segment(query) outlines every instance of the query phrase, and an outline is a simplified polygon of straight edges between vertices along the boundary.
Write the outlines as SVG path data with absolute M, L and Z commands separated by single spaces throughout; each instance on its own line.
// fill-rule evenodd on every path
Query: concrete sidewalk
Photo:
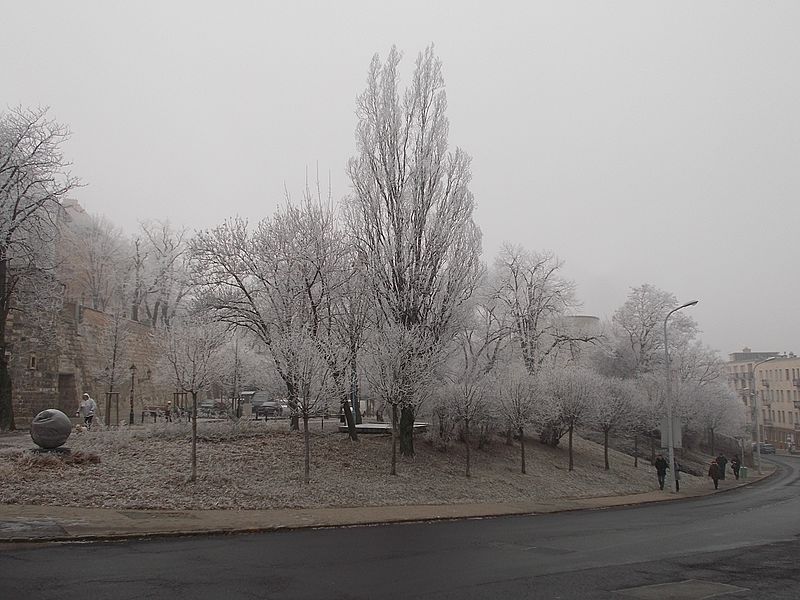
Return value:
M 724 480 L 719 490 L 714 490 L 709 479 L 708 486 L 673 494 L 660 490 L 632 495 L 596 498 L 564 499 L 552 502 L 465 504 L 258 510 L 196 510 L 174 511 L 113 509 L 22 505 L 0 505 L 0 543 L 94 541 L 154 537 L 218 534 L 248 533 L 289 529 L 349 526 L 549 513 L 588 509 L 599 509 L 684 499 L 728 491 L 763 480 L 775 471 L 769 470 L 761 476 L 753 475 L 747 480 Z

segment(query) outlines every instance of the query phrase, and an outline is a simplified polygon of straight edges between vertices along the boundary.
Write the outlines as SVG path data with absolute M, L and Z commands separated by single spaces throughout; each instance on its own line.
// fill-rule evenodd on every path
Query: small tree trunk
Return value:
M 511 446 L 513 445 L 513 431 L 512 427 L 509 426 L 506 431 L 506 445 Z
M 574 426 L 570 424 L 568 431 L 568 445 L 569 465 L 568 470 L 572 472 L 574 468 L 573 449 L 573 432 Z
M 413 408 L 409 406 L 405 406 L 401 408 L 400 427 L 400 454 L 406 457 L 414 457 L 413 432 L 413 428 L 415 417 Z
M 464 434 L 466 450 L 466 477 L 471 477 L 470 466 L 470 446 L 469 423 L 469 419 L 465 419 L 465 425 Z
M 196 451 L 197 443 L 197 392 L 193 390 L 192 393 L 192 439 L 191 462 L 191 472 L 190 481 L 196 481 L 196 471 L 197 455 Z
M 650 460 L 651 464 L 655 462 L 655 441 L 651 432 L 649 435 L 650 441 L 650 447 L 651 455 Z
M 711 455 L 714 456 L 716 455 L 715 448 L 715 433 L 714 428 L 709 428 L 711 445 Z
M 353 408 L 355 424 L 361 424 L 363 421 L 360 407 L 357 364 L 357 350 L 351 347 L 351 396 Z M 351 436 L 354 442 L 356 439 Z
M 397 419 L 397 405 L 392 403 L 392 449 L 391 468 L 390 475 L 396 475 L 396 465 L 398 428 Z
M 308 419 L 308 414 L 304 411 L 303 416 L 304 444 L 304 451 L 305 455 L 304 466 L 304 480 L 307 485 L 310 480 L 310 441 Z
M 520 444 L 521 456 L 521 472 L 526 475 L 525 447 L 524 442 L 524 432 L 523 427 L 519 427 Z
M 358 441 L 358 438 L 356 428 L 356 422 L 353 414 L 351 410 L 350 403 L 345 396 L 341 404 L 343 408 L 349 436 L 352 441 Z
M 290 426 L 290 431 L 299 431 L 300 428 L 299 423 L 300 416 L 299 405 L 296 394 L 292 388 L 288 390 L 289 392 L 288 404 L 290 411 L 290 418 L 289 422 Z
M 605 470 L 610 470 L 609 459 L 608 449 L 609 443 L 609 432 L 608 428 L 604 428 L 604 450 Z
M 634 467 L 638 467 L 638 433 L 637 433 L 635 434 L 634 435 Z

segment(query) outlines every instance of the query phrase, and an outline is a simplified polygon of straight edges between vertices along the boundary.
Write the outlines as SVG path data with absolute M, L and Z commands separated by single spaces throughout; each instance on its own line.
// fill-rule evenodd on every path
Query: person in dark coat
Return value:
M 673 465 L 674 471 L 674 476 L 675 482 L 676 492 L 679 492 L 680 483 L 680 479 L 681 465 L 675 460 Z
M 715 489 L 718 489 L 718 485 L 720 477 L 720 473 L 719 466 L 716 460 L 712 460 L 709 467 L 708 476 L 712 478 L 714 485 Z
M 739 473 L 741 466 L 741 462 L 738 456 L 739 455 L 735 455 L 731 460 L 731 467 L 734 474 L 736 480 L 740 479 L 739 478 Z
M 719 471 L 719 479 L 724 481 L 725 477 L 725 471 L 727 463 L 727 458 L 721 453 L 716 459 Z
M 668 463 L 661 454 L 658 454 L 653 464 L 656 468 L 658 481 L 660 489 L 663 490 L 665 482 L 666 472 L 668 468 Z

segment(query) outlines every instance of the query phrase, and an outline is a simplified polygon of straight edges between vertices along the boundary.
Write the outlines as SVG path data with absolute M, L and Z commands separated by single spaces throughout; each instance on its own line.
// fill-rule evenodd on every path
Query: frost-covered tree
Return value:
M 399 429 L 398 412 L 409 406 L 413 410 L 431 393 L 431 378 L 437 367 L 437 356 L 432 350 L 434 346 L 425 331 L 420 328 L 409 328 L 396 324 L 385 324 L 369 340 L 367 348 L 368 366 L 367 377 L 373 391 L 385 405 L 391 407 L 392 431 L 392 441 L 391 474 L 396 475 L 397 450 Z
M 129 353 L 130 332 L 126 326 L 126 320 L 123 316 L 124 312 L 121 306 L 117 306 L 110 314 L 110 320 L 102 330 L 97 344 L 102 354 L 102 369 L 97 375 L 97 379 L 106 389 L 106 398 L 104 407 L 106 427 L 111 425 L 111 398 L 116 386 L 127 370 L 126 364 Z
M 172 319 L 176 317 L 183 306 L 182 302 L 189 290 L 189 272 L 186 233 L 184 228 L 174 229 L 168 222 L 146 221 L 141 224 L 141 234 L 134 243 L 137 253 L 134 257 L 134 267 L 137 292 L 134 293 L 135 312 L 141 317 L 140 310 L 143 306 L 148 321 L 154 327 L 169 327 Z
M 84 218 L 65 223 L 61 228 L 62 243 L 64 248 L 61 270 L 65 273 L 71 295 L 89 304 L 95 310 L 106 311 L 121 302 L 128 262 L 129 262 L 128 249 L 121 230 L 105 217 L 100 215 L 82 215 Z
M 594 371 L 583 367 L 569 367 L 567 368 L 550 370 L 546 376 L 547 386 L 557 415 L 556 424 L 550 424 L 550 431 L 559 432 L 553 434 L 556 440 L 566 433 L 568 437 L 569 471 L 574 470 L 573 439 L 575 428 L 588 419 L 594 407 L 602 393 L 601 377 Z
M 507 346 L 508 338 L 502 317 L 493 299 L 478 293 L 466 313 L 463 320 L 464 324 L 455 341 L 453 352 L 448 365 L 450 383 L 447 387 L 446 395 L 447 401 L 439 406 L 440 426 L 446 417 L 442 412 L 445 408 L 462 427 L 466 450 L 466 476 L 470 477 L 470 441 L 471 427 L 476 421 L 483 422 L 485 427 L 491 421 L 490 396 L 495 386 L 493 373 Z
M 725 383 L 716 381 L 709 383 L 687 382 L 680 385 L 676 391 L 680 404 L 681 411 L 689 427 L 705 435 L 712 455 L 716 455 L 717 438 L 720 433 L 733 437 L 741 435 L 745 422 L 745 407 Z
M 675 353 L 670 353 L 672 370 L 676 373 L 676 380 L 684 383 L 693 382 L 699 385 L 705 385 L 722 381 L 725 374 L 725 366 L 719 352 L 708 347 L 698 340 L 693 340 L 682 347 Z
M 638 436 L 644 436 L 650 440 L 650 462 L 654 461 L 656 452 L 654 432 L 660 427 L 662 419 L 666 416 L 666 386 L 663 375 L 659 373 L 641 373 L 633 380 L 639 392 L 635 397 L 635 402 L 632 408 L 631 414 L 633 421 L 630 426 L 634 434 L 635 446 L 638 450 Z
M 545 404 L 541 401 L 544 389 L 539 380 L 534 378 L 523 367 L 512 364 L 502 370 L 497 377 L 497 407 L 502 417 L 508 425 L 510 430 L 518 434 L 520 445 L 521 473 L 526 474 L 525 435 L 525 430 L 543 417 L 539 412 Z
M 401 56 L 394 46 L 383 63 L 376 54 L 370 65 L 366 89 L 357 99 L 357 155 L 348 162 L 348 173 L 354 189 L 349 201 L 348 221 L 353 243 L 367 271 L 380 320 L 387 325 L 424 330 L 433 348 L 446 344 L 454 334 L 453 321 L 459 309 L 471 295 L 480 274 L 480 232 L 473 220 L 474 200 L 469 188 L 471 176 L 469 156 L 459 148 L 450 151 L 448 141 L 447 102 L 441 63 L 431 47 L 418 55 L 410 87 L 400 90 L 398 70 Z M 415 408 L 419 403 L 409 400 L 401 404 L 401 453 L 413 456 L 413 427 Z
M 176 389 L 190 394 L 192 399 L 191 474 L 189 480 L 195 482 L 197 469 L 197 399 L 198 393 L 207 389 L 220 377 L 220 359 L 219 352 L 226 340 L 225 330 L 216 323 L 199 318 L 190 318 L 173 324 L 165 333 L 162 339 L 162 355 Z
M 251 229 L 243 220 L 233 219 L 210 231 L 201 232 L 192 242 L 193 271 L 201 305 L 220 321 L 251 332 L 270 353 L 277 371 L 286 385 L 290 407 L 297 403 L 296 377 L 291 371 L 292 365 L 283 362 L 281 352 L 273 352 L 273 343 L 277 338 L 302 330 L 322 343 L 321 347 L 336 350 L 326 356 L 331 360 L 331 376 L 338 381 L 346 380 L 349 366 L 347 355 L 337 350 L 342 341 L 338 327 L 343 317 L 342 288 L 352 268 L 331 208 L 306 195 L 298 206 L 289 202 L 270 218 L 264 219 Z M 347 393 L 343 384 L 340 398 L 354 438 L 354 422 L 346 399 Z M 297 429 L 299 416 L 294 413 L 291 426 Z
M 470 430 L 472 424 L 482 415 L 487 414 L 487 399 L 491 388 L 490 377 L 484 372 L 467 366 L 451 374 L 451 380 L 447 388 L 447 396 L 455 418 L 462 424 L 466 456 L 465 477 L 471 477 Z
M 374 305 L 371 301 L 370 287 L 366 272 L 352 248 L 344 248 L 345 259 L 352 267 L 351 272 L 339 271 L 342 278 L 331 313 L 329 338 L 341 348 L 345 348 L 346 352 L 344 356 L 349 374 L 349 396 L 352 406 L 354 424 L 362 423 L 359 395 L 359 356 L 366 341 L 366 337 L 370 327 L 374 327 L 375 317 Z M 344 375 L 346 370 L 338 368 L 334 371 Z M 355 439 L 355 429 L 351 427 L 351 438 Z M 343 406 L 347 418 L 348 409 L 344 401 Z M 347 256 L 351 257 L 348 261 Z
M 61 201 L 79 184 L 68 172 L 69 163 L 63 157 L 62 148 L 70 134 L 69 130 L 49 117 L 47 108 L 31 109 L 16 107 L 0 113 L 0 430 L 15 430 L 12 402 L 12 383 L 8 366 L 7 343 L 7 327 L 12 310 L 24 319 L 53 307 L 58 296 L 53 275 L 53 242 L 57 231 L 56 223 Z M 23 302 L 20 295 L 27 295 Z
M 326 356 L 327 352 L 321 346 L 320 340 L 311 335 L 308 331 L 299 330 L 282 333 L 273 341 L 272 351 L 280 356 L 280 361 L 285 367 L 285 371 L 294 379 L 292 387 L 296 390 L 295 411 L 299 414 L 303 424 L 304 452 L 304 482 L 310 483 L 310 445 L 309 418 L 323 416 L 328 409 L 329 397 L 339 398 L 342 394 L 331 374 L 330 364 Z
M 624 369 L 629 377 L 641 372 L 651 372 L 663 367 L 664 355 L 664 340 L 663 325 L 666 315 L 679 304 L 674 295 L 649 284 L 645 284 L 632 289 L 626 301 L 613 315 L 613 323 L 618 327 L 620 344 L 617 357 L 625 363 Z M 672 314 L 668 322 L 668 335 L 671 345 L 670 354 L 674 356 L 679 354 L 697 334 L 697 324 L 685 311 Z
M 637 387 L 631 380 L 624 380 L 620 378 L 610 377 L 599 380 L 600 392 L 592 406 L 590 418 L 592 425 L 603 433 L 604 458 L 604 470 L 610 470 L 608 451 L 609 447 L 609 437 L 612 431 L 628 431 L 634 427 L 634 407 L 639 394 Z
M 525 366 L 531 375 L 535 375 L 548 360 L 552 363 L 559 353 L 576 345 L 594 342 L 597 336 L 588 332 L 579 332 L 565 325 L 564 317 L 569 310 L 577 306 L 573 283 L 562 276 L 560 272 L 563 263 L 550 252 L 535 253 L 521 247 L 505 244 L 495 260 L 492 277 L 493 294 L 507 314 L 511 334 Z

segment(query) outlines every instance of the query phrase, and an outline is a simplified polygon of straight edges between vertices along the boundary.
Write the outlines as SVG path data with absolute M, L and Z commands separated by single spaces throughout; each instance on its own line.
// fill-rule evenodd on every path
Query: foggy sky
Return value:
M 477 221 L 484 233 L 484 258 L 490 262 L 504 240 L 560 255 L 584 305 L 579 312 L 607 318 L 623 303 L 631 287 L 647 282 L 674 293 L 680 301 L 701 300 L 691 311 L 706 343 L 726 354 L 743 348 L 800 352 L 798 246 L 800 222 L 800 2 L 436 2 L 282 2 L 4 2 L 0 43 L 0 106 L 49 105 L 52 116 L 74 130 L 66 152 L 76 174 L 88 185 L 74 195 L 92 213 L 102 213 L 131 233 L 141 219 L 162 219 L 194 229 L 211 227 L 236 214 L 256 222 L 284 202 L 284 188 L 298 198 L 308 174 L 331 182 L 334 199 L 350 193 L 344 164 L 355 152 L 355 98 L 363 90 L 372 54 L 385 56 L 393 43 L 403 52 L 405 82 L 418 52 L 432 42 L 443 63 L 449 103 L 450 143 L 471 154 Z

